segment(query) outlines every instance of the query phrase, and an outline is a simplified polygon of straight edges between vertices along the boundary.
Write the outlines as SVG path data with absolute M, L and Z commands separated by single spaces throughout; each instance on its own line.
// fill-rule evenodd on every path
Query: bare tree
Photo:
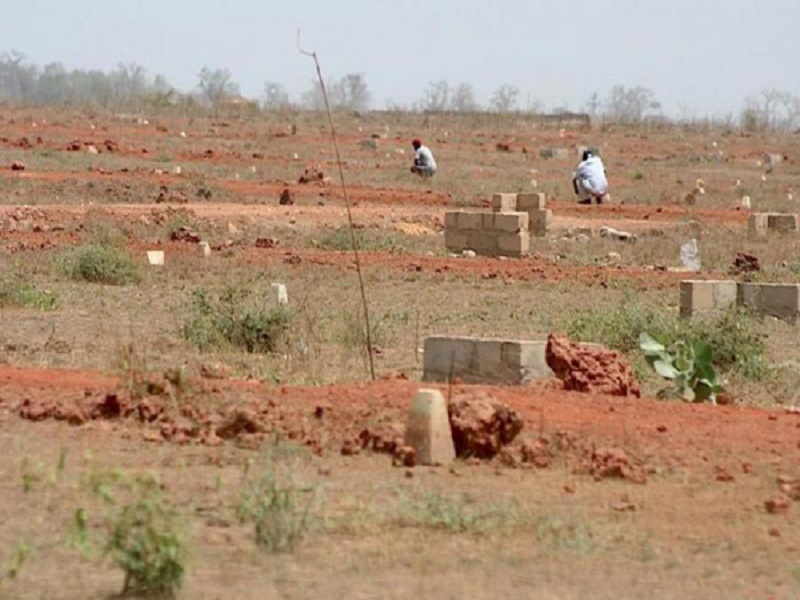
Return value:
M 282 84 L 274 82 L 265 82 L 264 87 L 264 91 L 262 105 L 266 110 L 283 110 L 289 107 L 290 105 L 289 95 L 286 89 Z
M 365 78 L 364 74 L 358 73 L 352 73 L 344 76 L 335 86 L 335 94 L 338 98 L 340 108 L 346 108 L 350 110 L 361 111 L 369 109 L 371 97 Z
M 518 100 L 520 94 L 519 89 L 510 85 L 506 84 L 495 90 L 491 98 L 490 103 L 491 110 L 503 114 L 511 112 L 516 109 Z
M 479 105 L 475 97 L 473 86 L 468 83 L 461 83 L 452 90 L 449 106 L 450 110 L 457 112 L 473 112 L 479 109 Z
M 447 110 L 450 105 L 450 99 L 451 93 L 450 86 L 446 80 L 440 80 L 435 82 L 431 82 L 425 91 L 422 99 L 417 105 L 420 110 L 431 112 L 442 112 Z
M 622 85 L 615 85 L 611 90 L 605 104 L 605 119 L 620 123 L 641 123 L 643 119 L 651 114 L 660 110 L 661 105 L 656 99 L 652 90 L 641 86 L 627 89 Z
M 742 116 L 742 125 L 746 128 L 751 130 L 768 128 L 774 130 L 792 130 L 800 126 L 800 98 L 786 91 L 775 89 L 767 89 L 760 92 L 757 96 L 748 98 Z
M 239 94 L 239 88 L 237 84 L 232 81 L 230 71 L 226 69 L 219 69 L 211 70 L 206 67 L 198 74 L 200 90 L 211 105 L 216 105 L 227 96 L 235 95 Z
M 586 110 L 591 117 L 596 117 L 600 113 L 602 106 L 602 102 L 599 94 L 596 90 L 590 97 L 586 104 Z

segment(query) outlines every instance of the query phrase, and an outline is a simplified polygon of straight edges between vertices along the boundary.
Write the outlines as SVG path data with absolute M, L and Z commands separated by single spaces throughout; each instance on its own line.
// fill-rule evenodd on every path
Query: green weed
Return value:
M 313 527 L 320 496 L 318 488 L 299 483 L 293 473 L 290 462 L 281 462 L 278 455 L 270 453 L 258 473 L 252 473 L 252 462 L 246 462 L 243 479 L 243 488 L 237 511 L 240 522 L 253 524 L 257 545 L 272 553 L 292 552 Z
M 60 305 L 60 300 L 57 294 L 46 291 L 39 291 L 30 284 L 17 278 L 8 278 L 10 279 L 0 280 L 0 308 L 14 307 L 35 309 L 48 311 L 57 309 Z
M 357 250 L 369 252 L 386 252 L 394 254 L 403 254 L 406 250 L 399 236 L 392 234 L 388 234 L 360 229 L 354 231 Z M 347 251 L 352 250 L 352 243 L 349 226 L 342 226 L 335 229 L 320 240 L 317 244 L 320 249 L 339 251 Z
M 403 515 L 403 521 L 408 525 L 442 530 L 455 533 L 478 533 L 525 524 L 528 519 L 515 503 L 499 503 L 488 505 L 476 505 L 466 495 L 454 495 L 430 491 L 425 491 L 416 494 L 409 499 Z
M 206 351 L 226 346 L 240 348 L 249 353 L 266 353 L 274 351 L 282 337 L 288 330 L 291 320 L 291 314 L 283 307 L 268 308 L 254 301 L 249 293 L 230 288 L 221 297 L 216 298 L 204 290 L 196 290 L 191 298 L 190 315 L 182 330 L 183 336 L 202 351 Z
M 101 501 L 103 514 L 99 535 L 91 527 L 91 512 L 82 506 L 75 511 L 73 543 L 86 557 L 108 558 L 125 573 L 123 594 L 154 597 L 172 597 L 182 586 L 185 571 L 186 547 L 178 513 L 162 496 L 158 482 L 150 476 L 129 474 L 118 470 L 92 470 L 84 483 L 93 496 Z

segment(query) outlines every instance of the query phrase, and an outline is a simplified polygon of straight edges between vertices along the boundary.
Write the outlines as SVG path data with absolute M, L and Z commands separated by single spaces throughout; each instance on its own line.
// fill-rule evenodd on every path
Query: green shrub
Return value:
M 230 288 L 218 300 L 204 290 L 198 290 L 193 293 L 190 307 L 191 315 L 182 330 L 185 338 L 201 350 L 206 351 L 228 345 L 245 350 L 250 353 L 266 353 L 274 351 L 279 341 L 288 329 L 291 319 L 289 312 L 283 307 L 272 308 L 256 305 L 249 294 Z
M 75 513 L 75 544 L 88 556 L 95 556 L 97 546 L 101 558 L 108 558 L 125 573 L 123 593 L 137 596 L 170 597 L 182 587 L 185 570 L 185 544 L 179 513 L 162 497 L 158 482 L 152 477 L 141 475 L 130 475 L 117 470 L 92 471 L 86 483 L 92 494 L 101 500 L 103 509 L 102 526 L 96 540 L 90 525 L 90 511 L 80 507 Z
M 292 552 L 313 527 L 316 518 L 315 513 L 320 496 L 317 488 L 300 484 L 296 480 L 288 463 L 280 464 L 275 456 L 268 455 L 264 466 L 254 477 L 251 471 L 252 463 L 246 463 L 244 473 L 243 490 L 237 510 L 237 515 L 241 523 L 249 523 L 254 525 L 256 544 L 272 553 Z
M 11 307 L 32 308 L 42 310 L 53 310 L 59 307 L 60 303 L 58 295 L 50 292 L 42 291 L 38 290 L 28 283 L 20 280 L 19 278 L 10 278 L 12 279 L 0 280 L 0 308 Z
M 744 308 L 734 307 L 718 315 L 701 318 L 685 319 L 673 314 L 626 300 L 616 307 L 609 309 L 596 309 L 578 312 L 567 317 L 561 325 L 569 336 L 580 341 L 595 342 L 634 356 L 640 356 L 639 339 L 642 333 L 648 333 L 668 346 L 680 340 L 699 340 L 713 348 L 713 365 L 724 371 L 738 373 L 747 379 L 760 381 L 771 371 L 765 357 L 766 349 L 762 335 L 758 331 L 758 320 Z
M 67 274 L 74 280 L 113 285 L 123 285 L 137 283 L 140 279 L 140 273 L 135 263 L 128 254 L 111 245 L 91 243 L 77 248 L 68 255 L 63 263 Z

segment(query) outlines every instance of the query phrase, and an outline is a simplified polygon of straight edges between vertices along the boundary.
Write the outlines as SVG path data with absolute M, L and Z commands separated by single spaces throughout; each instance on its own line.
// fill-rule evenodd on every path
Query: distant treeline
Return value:
M 197 89 L 187 92 L 177 91 L 162 74 L 151 77 L 141 65 L 122 64 L 112 71 L 67 69 L 61 63 L 51 63 L 41 67 L 29 64 L 21 53 L 12 51 L 0 54 L 0 102 L 43 105 L 51 104 L 89 105 L 115 110 L 151 110 L 158 109 L 235 111 L 239 114 L 254 114 L 260 111 L 278 111 L 321 110 L 324 106 L 321 88 L 316 80 L 311 81 L 308 90 L 294 100 L 282 84 L 269 81 L 265 83 L 262 97 L 256 100 L 243 97 L 229 70 L 204 68 L 198 75 Z M 522 103 L 520 90 L 512 85 L 501 85 L 491 96 L 487 105 L 477 102 L 473 86 L 469 83 L 452 84 L 445 80 L 430 82 L 418 100 L 408 105 L 387 101 L 385 109 L 393 112 L 540 115 L 546 125 L 574 120 L 584 127 L 588 121 L 626 124 L 705 123 L 732 127 L 738 125 L 747 130 L 795 130 L 800 128 L 800 97 L 782 90 L 765 90 L 747 99 L 739 116 L 728 115 L 711 119 L 698 119 L 688 116 L 668 120 L 653 91 L 642 86 L 628 87 L 615 84 L 604 97 L 595 92 L 579 111 L 556 107 L 548 117 L 541 102 L 528 96 Z M 349 73 L 340 78 L 325 81 L 329 101 L 333 109 L 360 112 L 372 110 L 372 97 L 364 73 Z

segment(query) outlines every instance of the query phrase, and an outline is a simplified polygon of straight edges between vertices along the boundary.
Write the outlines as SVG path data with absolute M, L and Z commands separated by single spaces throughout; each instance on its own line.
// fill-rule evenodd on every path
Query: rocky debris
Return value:
M 16 143 L 11 144 L 17 147 L 24 150 L 28 150 L 32 149 L 32 145 L 27 137 L 21 137 Z M 41 138 L 37 138 L 37 143 L 41 143 Z
M 257 238 L 255 242 L 255 248 L 270 249 L 277 247 L 279 243 L 275 238 Z
M 735 482 L 735 476 L 726 468 L 722 466 L 715 466 L 715 477 L 716 481 L 723 482 Z
M 393 466 L 406 467 L 414 467 L 416 464 L 416 452 L 412 446 L 398 446 L 393 453 Z
M 213 195 L 212 190 L 208 188 L 204 187 L 200 187 L 197 191 L 197 197 L 207 200 L 211 199 Z
M 598 345 L 577 344 L 562 336 L 550 334 L 546 349 L 546 361 L 557 377 L 563 381 L 565 389 L 588 393 L 600 393 L 621 396 L 633 395 L 640 398 L 640 391 L 633 372 L 627 359 L 617 351 L 612 351 Z
M 778 483 L 781 491 L 791 499 L 796 501 L 800 501 L 800 477 L 794 478 L 786 476 L 778 476 Z
M 192 228 L 188 226 L 181 226 L 172 232 L 170 238 L 172 241 L 192 243 L 199 243 L 201 239 L 200 235 Z
M 289 188 L 285 188 L 280 195 L 279 201 L 279 205 L 294 205 L 294 200 L 292 194 Z
M 218 363 L 203 363 L 200 368 L 200 374 L 203 379 L 225 379 L 229 376 L 230 368 L 223 363 L 216 362 Z
M 538 468 L 546 468 L 550 466 L 552 459 L 552 455 L 549 440 L 542 438 L 534 440 L 529 440 L 522 443 L 520 450 L 521 458 L 523 463 L 531 464 Z
M 739 252 L 736 256 L 731 270 L 736 274 L 746 274 L 760 271 L 760 261 L 756 256 L 743 252 Z
M 354 456 L 359 454 L 361 449 L 360 442 L 348 439 L 344 441 L 342 445 L 340 450 L 340 454 L 344 456 Z
M 72 152 L 81 151 L 83 147 L 83 143 L 79 140 L 75 140 L 67 144 L 66 150 Z
M 389 420 L 384 422 L 364 428 L 359 434 L 358 438 L 360 441 L 362 448 L 376 452 L 381 453 L 393 454 L 397 448 L 404 444 L 404 429 L 402 425 L 393 421 Z
M 499 453 L 503 446 L 510 444 L 523 428 L 522 418 L 517 412 L 483 393 L 459 396 L 449 404 L 448 410 L 456 456 L 461 457 L 474 457 L 489 460 Z
M 618 448 L 599 448 L 591 451 L 589 455 L 584 458 L 575 470 L 575 474 L 588 474 L 598 481 L 607 478 L 619 478 L 642 484 L 647 482 L 647 474 L 643 465 L 627 456 L 623 450 Z
M 451 463 L 456 457 L 453 435 L 448 417 L 448 406 L 440 391 L 434 389 L 420 389 L 412 400 L 407 419 L 404 445 L 414 449 L 416 462 L 423 465 L 445 465 Z
M 0 231 L 9 233 L 14 232 L 46 232 L 52 230 L 47 220 L 47 214 L 43 211 L 35 208 L 24 206 L 16 208 L 2 220 L 0 220 Z M 56 229 L 57 225 L 52 228 Z
M 298 184 L 320 183 L 324 183 L 326 179 L 323 171 L 316 166 L 312 166 L 305 169 L 303 175 L 302 174 L 298 180 Z
M 11 167 L 10 167 L 12 171 L 23 171 L 26 169 L 26 165 L 23 162 L 19 161 L 16 161 L 12 162 Z
M 790 504 L 790 498 L 785 495 L 781 495 L 768 499 L 764 504 L 766 511 L 771 514 L 784 514 L 788 512 Z
M 637 236 L 625 231 L 618 230 L 608 226 L 604 226 L 599 229 L 600 237 L 608 238 L 619 241 L 636 242 L 637 240 Z
M 239 437 L 242 433 L 253 434 L 260 433 L 263 429 L 256 413 L 251 409 L 238 407 L 231 410 L 225 420 L 215 430 L 216 435 L 223 439 L 229 439 Z
M 501 152 L 510 153 L 512 152 L 512 148 L 510 143 L 508 143 L 498 142 L 495 147 L 497 152 Z

